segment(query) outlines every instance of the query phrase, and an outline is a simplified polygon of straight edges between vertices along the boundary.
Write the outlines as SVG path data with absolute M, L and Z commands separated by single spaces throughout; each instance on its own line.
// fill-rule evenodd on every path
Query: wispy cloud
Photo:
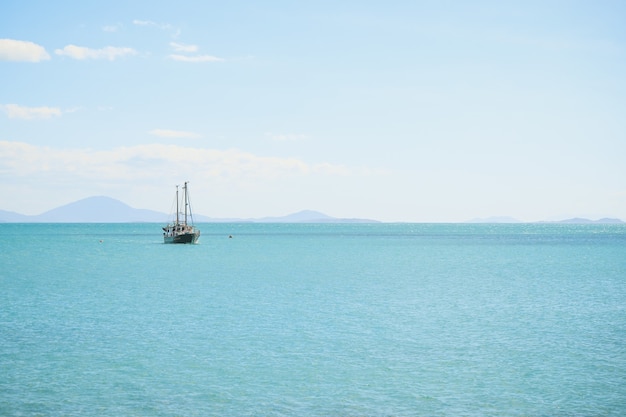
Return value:
M 206 54 L 200 55 L 186 55 L 188 54 L 197 52 L 199 49 L 197 45 L 192 45 L 174 42 L 170 42 L 169 45 L 176 53 L 168 55 L 169 59 L 181 62 L 199 63 L 204 62 L 221 62 L 225 59 L 214 56 Z
M 181 30 L 168 23 L 160 23 L 149 20 L 134 19 L 132 23 L 135 25 L 140 26 L 147 27 L 151 27 L 170 32 L 173 38 L 177 38 L 180 34 Z
M 349 175 L 353 172 L 345 166 L 326 163 L 311 164 L 296 158 L 265 157 L 237 150 L 222 150 L 158 144 L 150 144 L 116 148 L 109 150 L 71 149 L 61 149 L 34 145 L 20 142 L 0 141 L 0 172 L 8 176 L 51 179 L 73 175 L 87 180 L 110 181 L 124 181 L 129 178 L 169 181 L 173 178 L 189 175 L 196 177 L 229 179 L 229 181 L 261 181 L 297 175 Z
M 50 55 L 47 52 L 44 47 L 29 41 L 25 41 L 9 39 L 0 39 L 0 61 L 11 61 L 34 62 L 38 62 L 50 59 Z
M 102 30 L 105 32 L 117 32 L 119 29 L 119 25 L 106 25 L 102 27 Z
M 159 29 L 168 30 L 173 29 L 172 25 L 168 23 L 162 24 L 164 23 L 158 23 L 153 21 L 147 20 L 134 19 L 132 23 L 139 26 L 144 26 L 155 27 Z
M 28 107 L 15 104 L 8 104 L 4 105 L 0 105 L 9 118 L 30 120 L 31 119 L 49 119 L 56 116 L 61 116 L 62 112 L 59 108 L 43 106 L 41 107 Z
M 75 106 L 77 107 L 68 108 L 63 111 L 63 113 L 74 113 L 82 110 L 83 108 L 80 106 Z
M 94 59 L 104 59 L 112 61 L 120 57 L 136 55 L 137 51 L 132 48 L 126 47 L 115 47 L 109 46 L 99 49 L 94 49 L 72 45 L 68 45 L 61 49 L 56 49 L 55 54 L 68 57 L 79 60 Z
M 209 55 L 202 55 L 190 56 L 178 54 L 172 54 L 168 56 L 168 58 L 176 61 L 183 62 L 197 63 L 202 62 L 220 62 L 224 61 L 224 59 L 217 57 Z
M 199 138 L 202 136 L 194 132 L 164 129 L 154 129 L 149 132 L 152 135 L 165 138 Z
M 196 45 L 192 45 L 174 42 L 170 42 L 169 44 L 176 52 L 193 53 L 198 51 L 198 46 Z

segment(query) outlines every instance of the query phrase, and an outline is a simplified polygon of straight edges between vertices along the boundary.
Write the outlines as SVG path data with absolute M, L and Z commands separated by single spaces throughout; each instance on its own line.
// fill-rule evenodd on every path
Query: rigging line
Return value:
M 177 200 L 176 198 L 176 194 L 174 194 L 174 196 L 172 200 L 172 202 L 169 213 L 169 219 L 175 219 L 175 209 Z
M 191 204 L 191 199 L 188 187 L 187 188 L 187 202 L 189 209 L 189 216 L 191 219 L 191 224 L 193 224 L 195 223 L 193 217 L 193 212 Z

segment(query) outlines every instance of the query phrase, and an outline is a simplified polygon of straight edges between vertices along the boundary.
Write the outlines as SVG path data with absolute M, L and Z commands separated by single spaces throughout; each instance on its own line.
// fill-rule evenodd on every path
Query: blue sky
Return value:
M 626 3 L 619 1 L 351 1 L 176 1 L 112 1 L 106 2 L 5 1 L 0 8 L 0 190 L 0 208 L 32 215 L 88 196 L 107 195 L 135 207 L 168 212 L 176 185 L 189 180 L 194 211 L 213 217 L 257 217 L 281 215 L 305 209 L 318 210 L 337 217 L 366 217 L 384 221 L 453 222 L 479 217 L 510 216 L 526 221 L 582 216 L 626 218 Z

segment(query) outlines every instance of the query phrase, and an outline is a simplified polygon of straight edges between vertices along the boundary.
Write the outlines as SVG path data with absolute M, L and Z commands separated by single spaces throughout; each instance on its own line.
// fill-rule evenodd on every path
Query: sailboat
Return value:
M 176 186 L 176 215 L 175 220 L 170 223 L 165 227 L 162 228 L 163 230 L 164 243 L 188 243 L 192 244 L 196 243 L 200 235 L 200 230 L 193 225 L 193 216 L 191 212 L 191 207 L 189 201 L 188 186 L 188 182 L 185 182 L 183 188 L 183 198 L 179 200 L 179 185 Z M 180 213 L 180 204 L 184 205 L 184 213 Z

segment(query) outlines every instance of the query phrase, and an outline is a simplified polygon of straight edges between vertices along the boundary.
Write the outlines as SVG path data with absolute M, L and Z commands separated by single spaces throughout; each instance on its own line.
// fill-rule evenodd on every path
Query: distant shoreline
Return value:
M 50 210 L 38 215 L 26 215 L 10 211 L 0 210 L 0 223 L 167 223 L 172 217 L 164 213 L 146 209 L 137 209 L 130 206 L 121 201 L 105 196 L 98 196 L 82 199 Z M 284 223 L 351 224 L 399 223 L 418 224 L 431 223 L 454 224 L 624 224 L 625 222 L 617 218 L 603 218 L 595 220 L 579 217 L 553 221 L 544 221 L 524 222 L 511 217 L 501 216 L 497 217 L 477 218 L 460 222 L 382 222 L 378 220 L 359 218 L 337 218 L 318 211 L 308 210 L 304 210 L 283 216 L 255 218 L 214 218 L 202 215 L 193 215 L 194 223 Z

